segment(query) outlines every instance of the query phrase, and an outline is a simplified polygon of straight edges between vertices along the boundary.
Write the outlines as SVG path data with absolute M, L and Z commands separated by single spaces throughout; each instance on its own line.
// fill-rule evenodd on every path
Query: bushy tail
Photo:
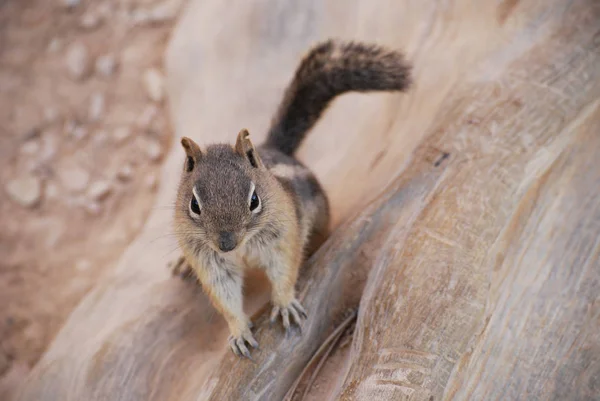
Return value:
M 333 98 L 346 92 L 393 91 L 403 91 L 409 88 L 411 82 L 410 73 L 412 68 L 401 53 L 372 44 L 356 42 L 341 42 L 329 40 L 312 48 L 299 65 L 292 81 L 285 92 L 283 100 L 273 119 L 265 145 L 273 147 L 291 156 L 299 146 L 307 133 L 321 116 Z

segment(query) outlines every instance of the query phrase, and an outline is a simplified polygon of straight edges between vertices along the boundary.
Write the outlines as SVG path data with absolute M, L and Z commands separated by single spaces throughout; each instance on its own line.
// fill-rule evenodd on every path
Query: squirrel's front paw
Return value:
M 271 324 L 277 320 L 278 316 L 282 316 L 283 325 L 287 332 L 290 327 L 290 314 L 294 323 L 301 327 L 301 316 L 305 318 L 307 317 L 307 313 L 298 300 L 294 298 L 288 305 L 284 306 L 279 305 L 275 305 L 272 310 L 270 318 Z
M 257 348 L 259 343 L 255 340 L 249 326 L 238 335 L 233 335 L 233 334 L 229 336 L 229 343 L 232 350 L 237 356 L 243 356 L 249 359 L 252 359 L 249 351 L 246 345 L 246 343 L 253 348 Z

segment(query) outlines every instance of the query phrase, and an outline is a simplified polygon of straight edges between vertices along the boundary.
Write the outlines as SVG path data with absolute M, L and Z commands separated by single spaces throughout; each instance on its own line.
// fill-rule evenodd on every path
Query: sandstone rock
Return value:
M 40 202 L 42 194 L 42 183 L 40 179 L 32 175 L 24 175 L 24 176 L 9 180 L 6 185 L 6 191 L 11 199 L 15 202 L 24 207 L 34 207 Z

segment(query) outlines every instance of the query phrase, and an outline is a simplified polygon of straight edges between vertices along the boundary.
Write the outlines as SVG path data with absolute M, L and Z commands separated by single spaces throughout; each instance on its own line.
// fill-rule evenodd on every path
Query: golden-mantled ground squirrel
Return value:
M 242 286 L 244 268 L 248 266 L 263 268 L 272 284 L 272 322 L 280 317 L 286 330 L 290 328 L 290 320 L 299 325 L 306 312 L 295 296 L 295 286 L 299 270 L 310 242 L 324 239 L 328 232 L 329 214 L 327 198 L 315 175 L 292 156 L 305 136 L 335 97 L 345 92 L 402 91 L 410 86 L 410 67 L 401 53 L 372 44 L 328 40 L 312 48 L 300 63 L 273 120 L 265 143 L 255 148 L 245 128 L 239 132 L 235 145 L 214 144 L 202 149 L 190 138 L 182 138 L 181 143 L 187 155 L 178 190 L 174 223 L 176 236 L 185 258 L 197 276 L 216 309 L 226 318 L 230 332 L 229 342 L 234 353 L 250 357 L 247 345 L 254 347 L 258 345 L 251 332 L 251 323 L 243 311 Z

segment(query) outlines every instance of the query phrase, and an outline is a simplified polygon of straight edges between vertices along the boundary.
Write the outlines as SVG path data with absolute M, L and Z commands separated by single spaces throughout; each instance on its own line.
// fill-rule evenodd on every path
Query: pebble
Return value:
M 88 131 L 85 127 L 81 126 L 77 126 L 72 132 L 72 137 L 77 140 L 81 140 L 87 136 L 88 132 Z
M 115 55 L 111 54 L 108 54 L 101 56 L 96 60 L 95 69 L 97 74 L 104 77 L 109 77 L 113 75 L 116 69 L 117 63 Z
M 151 8 L 139 8 L 131 12 L 130 16 L 130 20 L 133 25 L 142 25 L 163 23 L 173 19 L 177 16 L 178 10 L 181 4 L 181 0 L 165 0 Z
M 140 9 L 136 9 L 138 10 L 133 10 L 130 15 L 130 20 L 132 25 L 144 25 L 150 22 L 151 18 L 150 13 L 146 10 Z
M 48 183 L 45 189 L 45 194 L 48 199 L 54 199 L 58 198 L 59 193 L 57 185 L 53 183 Z
M 81 271 L 86 271 L 90 269 L 92 265 L 91 266 L 91 262 L 85 259 L 79 259 L 75 264 L 75 266 L 76 270 Z
M 72 136 L 73 134 L 73 132 L 77 126 L 77 122 L 74 120 L 67 120 L 64 125 L 64 132 L 66 136 Z
M 146 91 L 149 98 L 155 102 L 159 102 L 163 99 L 164 93 L 164 80 L 162 74 L 159 70 L 155 68 L 151 68 L 145 72 L 143 79 Z
M 21 152 L 25 155 L 33 155 L 39 152 L 40 150 L 40 145 L 39 141 L 38 141 L 34 139 L 26 141 L 21 148 Z
M 81 2 L 81 0 L 62 0 L 63 5 L 67 8 L 74 8 L 78 6 Z
M 44 109 L 44 119 L 47 124 L 51 124 L 56 122 L 59 118 L 59 113 L 57 109 L 52 107 L 48 107 Z
M 97 144 L 101 144 L 106 142 L 108 138 L 108 135 L 106 131 L 102 130 L 99 130 L 95 132 L 93 136 L 93 141 Z
M 51 250 L 55 249 L 59 242 L 63 239 L 66 229 L 64 220 L 53 220 L 47 220 L 47 225 L 43 228 L 44 233 L 44 237 L 43 241 L 46 249 Z
M 85 29 L 92 30 L 96 28 L 100 25 L 100 19 L 98 15 L 90 13 L 84 15 L 80 21 L 80 26 Z
M 90 102 L 88 114 L 89 119 L 94 122 L 100 119 L 104 113 L 105 109 L 105 98 L 104 94 L 100 93 L 95 93 L 90 97 Z
M 141 128 L 145 128 L 149 127 L 155 118 L 158 114 L 159 110 L 157 106 L 152 104 L 147 106 L 139 116 L 136 121 L 136 124 Z
M 175 18 L 177 14 L 177 3 L 173 1 L 166 1 L 161 4 L 156 5 L 153 9 L 151 9 L 149 13 L 150 17 L 150 21 L 157 23 L 171 20 Z
M 77 140 L 80 140 L 86 137 L 88 133 L 87 129 L 81 125 L 80 125 L 74 120 L 69 120 L 65 122 L 64 131 L 67 136 Z
M 23 136 L 23 139 L 26 140 L 33 139 L 39 137 L 41 132 L 40 128 L 38 126 L 35 126 L 28 128 Z
M 114 11 L 114 7 L 111 3 L 105 2 L 107 3 L 103 3 L 99 4 L 96 10 L 98 14 L 102 17 L 107 18 L 113 17 Z
M 47 49 L 48 52 L 51 53 L 55 53 L 61 50 L 63 44 L 61 40 L 57 38 L 53 38 L 49 43 Z
M 128 181 L 132 178 L 133 174 L 133 169 L 131 165 L 129 164 L 125 164 L 117 173 L 117 178 L 122 181 Z
M 151 139 L 150 139 L 146 141 L 145 148 L 146 153 L 150 159 L 150 160 L 154 162 L 159 161 L 162 155 L 162 149 L 161 145 L 158 141 Z
M 85 211 L 90 215 L 94 216 L 98 216 L 101 213 L 102 209 L 99 203 L 95 202 L 85 202 L 84 207 Z
M 113 137 L 117 143 L 121 143 L 128 139 L 131 135 L 131 130 L 128 126 L 124 126 L 116 129 L 113 133 Z
M 15 202 L 24 207 L 33 207 L 37 205 L 41 199 L 42 191 L 42 183 L 40 179 L 32 175 L 26 175 L 21 177 L 9 180 L 6 186 L 6 190 L 11 199 Z
M 160 114 L 159 114 L 153 123 L 152 127 L 156 135 L 161 136 L 163 137 L 168 135 L 169 133 L 169 126 L 166 119 L 164 115 Z
M 92 200 L 96 201 L 100 201 L 104 199 L 111 193 L 112 189 L 110 182 L 106 181 L 98 181 L 91 185 L 88 191 L 88 195 Z
M 72 44 L 67 51 L 66 58 L 66 64 L 70 77 L 75 80 L 84 80 L 89 74 L 91 69 L 91 65 L 89 53 L 87 47 L 81 43 Z
M 52 160 L 56 156 L 58 149 L 58 139 L 57 135 L 51 133 L 47 133 L 41 137 L 41 141 L 42 143 L 40 151 L 38 155 L 38 158 L 41 163 L 46 163 Z
M 90 174 L 85 170 L 79 167 L 74 166 L 72 167 L 64 168 L 59 170 L 58 173 L 59 178 L 63 187 L 73 192 L 80 192 L 86 189 L 89 183 L 90 178 Z

